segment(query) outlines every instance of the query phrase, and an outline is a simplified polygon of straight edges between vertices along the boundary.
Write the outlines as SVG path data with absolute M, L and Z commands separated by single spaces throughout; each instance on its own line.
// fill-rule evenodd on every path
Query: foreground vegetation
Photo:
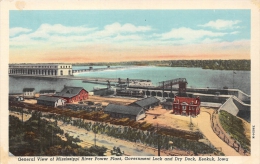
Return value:
M 9 151 L 16 156 L 103 156 L 108 149 L 104 147 L 93 146 L 89 148 L 83 148 L 76 144 L 81 141 L 77 138 L 74 138 L 66 133 L 65 136 L 65 140 L 62 140 L 59 136 L 64 134 L 64 131 L 57 126 L 57 122 L 51 122 L 41 118 L 42 116 L 41 112 L 32 112 L 32 117 L 25 122 L 20 121 L 17 117 L 13 116 L 9 116 Z
M 238 141 L 243 149 L 250 150 L 250 140 L 246 137 L 245 133 L 245 129 L 244 129 L 242 120 L 241 120 L 229 113 L 225 111 L 221 110 L 219 113 L 219 117 L 221 125 L 226 132 L 237 141 Z
M 198 132 L 197 136 L 201 136 L 197 139 L 190 139 L 184 138 L 190 134 L 183 132 L 180 137 L 176 137 L 175 133 L 179 133 L 173 129 L 169 129 L 161 128 L 158 130 L 154 129 L 150 130 L 141 130 L 141 129 L 129 126 L 113 125 L 109 124 L 105 122 L 96 122 L 84 120 L 83 118 L 74 118 L 70 116 L 66 116 L 64 115 L 51 113 L 43 115 L 41 112 L 37 111 L 34 112 L 27 110 L 28 114 L 32 113 L 32 118 L 25 123 L 29 125 L 26 131 L 24 132 L 23 137 L 26 136 L 28 131 L 30 137 L 37 137 L 29 139 L 34 141 L 30 143 L 25 140 L 28 143 L 23 143 L 28 145 L 27 148 L 34 147 L 33 153 L 38 155 L 45 154 L 51 154 L 58 151 L 56 150 L 59 148 L 59 153 L 65 152 L 67 153 L 68 145 L 71 150 L 72 151 L 68 151 L 71 155 L 74 152 L 81 154 L 91 155 L 93 152 L 87 149 L 82 149 L 75 143 L 80 141 L 66 135 L 67 141 L 63 141 L 58 138 L 56 134 L 63 134 L 63 131 L 57 127 L 57 121 L 62 121 L 63 123 L 70 124 L 77 127 L 86 129 L 86 130 L 120 139 L 129 141 L 137 143 L 141 143 L 151 147 L 157 148 L 159 144 L 162 149 L 170 150 L 175 148 L 180 150 L 191 151 L 194 155 L 203 154 L 209 154 L 222 155 L 224 154 L 215 149 L 212 145 L 208 145 L 202 142 L 199 142 L 198 139 L 202 138 L 201 134 Z M 15 131 L 13 134 L 15 138 L 10 139 L 10 147 L 14 148 L 10 151 L 20 150 L 23 146 L 19 148 L 15 147 L 17 141 L 20 141 L 14 133 L 18 134 Z M 45 120 L 41 121 L 40 117 L 44 117 L 55 121 L 51 123 L 47 123 Z M 142 128 L 150 127 L 150 124 L 145 123 L 140 123 L 138 127 L 144 127 Z M 17 111 L 24 111 L 19 108 L 11 107 L 10 110 Z M 128 119 L 121 119 L 116 122 L 121 122 Z M 105 148 L 103 148 L 101 152 L 103 153 L 105 152 Z M 15 127 L 10 126 L 10 130 Z M 46 132 L 41 130 L 46 128 Z M 41 144 L 48 145 L 43 147 Z M 169 144 L 171 140 L 172 144 Z M 48 138 L 44 138 L 44 136 Z M 39 141 L 43 140 L 43 142 Z M 17 153 L 13 153 L 16 155 Z

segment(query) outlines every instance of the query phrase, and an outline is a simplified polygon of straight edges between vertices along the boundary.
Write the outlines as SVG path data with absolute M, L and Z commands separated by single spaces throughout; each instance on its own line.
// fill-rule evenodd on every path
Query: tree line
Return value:
M 251 68 L 251 64 L 250 60 L 174 60 L 176 61 L 171 61 L 170 64 L 171 67 L 200 67 L 204 69 L 224 70 L 245 70 L 249 71 Z
M 134 66 L 146 66 L 150 65 L 155 66 L 176 67 L 197 67 L 205 69 L 224 70 L 241 70 L 250 71 L 251 69 L 251 61 L 249 60 L 162 60 L 160 61 L 136 61 L 118 62 L 114 62 L 90 63 L 76 63 L 72 64 L 76 66 L 80 65 L 83 66 L 87 65 L 90 66 L 96 65 L 95 66 L 122 66 L 136 65 Z

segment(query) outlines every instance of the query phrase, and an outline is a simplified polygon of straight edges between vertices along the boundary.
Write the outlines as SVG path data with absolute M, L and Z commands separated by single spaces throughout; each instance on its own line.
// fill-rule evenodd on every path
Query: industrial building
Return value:
M 39 91 L 40 97 L 42 95 L 46 95 L 51 96 L 55 94 L 56 94 L 56 90 L 41 90 Z
M 37 98 L 37 104 L 42 105 L 54 107 L 60 106 L 64 106 L 66 101 L 65 99 L 57 97 L 43 96 L 39 96 L 41 97 Z
M 149 109 L 159 105 L 160 101 L 160 100 L 155 97 L 147 97 L 149 98 L 145 98 L 134 102 L 129 105 L 134 106 L 138 106 L 144 109 L 145 110 L 149 110 Z
M 133 106 L 129 106 L 113 104 L 110 104 L 104 109 L 104 113 L 109 114 L 111 117 L 116 118 L 129 118 L 137 121 L 145 117 L 145 113 L 143 109 L 144 108 Z
M 9 75 L 28 75 L 47 76 L 68 76 L 73 75 L 72 69 L 72 65 L 66 64 L 10 64 L 9 67 Z
M 55 97 L 59 97 L 65 99 L 67 103 L 71 103 L 80 101 L 88 99 L 88 91 L 87 91 L 82 87 L 65 86 L 64 86 L 63 90 L 60 92 L 53 95 Z

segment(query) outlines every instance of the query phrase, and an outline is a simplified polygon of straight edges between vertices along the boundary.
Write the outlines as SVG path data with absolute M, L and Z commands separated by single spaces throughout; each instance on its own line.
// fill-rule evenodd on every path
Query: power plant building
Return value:
M 66 64 L 10 64 L 9 67 L 9 75 L 28 75 L 47 76 L 68 76 L 73 75 L 72 69 L 72 65 Z

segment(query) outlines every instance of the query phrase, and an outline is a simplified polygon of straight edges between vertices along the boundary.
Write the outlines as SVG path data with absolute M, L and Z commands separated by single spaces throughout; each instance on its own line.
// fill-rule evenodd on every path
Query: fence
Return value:
M 248 156 L 249 154 L 250 156 L 250 152 L 247 152 L 249 151 L 243 149 L 237 141 L 232 138 L 225 132 L 220 124 L 219 119 L 218 121 L 218 116 L 216 112 L 214 112 L 211 116 L 211 127 L 214 133 L 222 140 L 228 145 L 238 152 L 239 154 Z

